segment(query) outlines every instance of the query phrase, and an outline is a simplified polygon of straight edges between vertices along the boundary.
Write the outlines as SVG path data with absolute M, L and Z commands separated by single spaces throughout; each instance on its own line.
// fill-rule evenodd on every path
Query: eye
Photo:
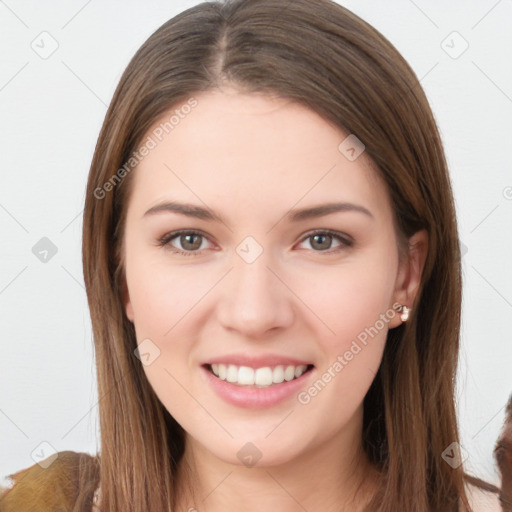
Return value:
M 340 251 L 345 247 L 351 247 L 353 244 L 353 240 L 348 236 L 338 232 L 330 230 L 317 230 L 317 231 L 310 233 L 303 238 L 301 243 L 308 241 L 315 252 L 324 252 L 330 254 Z M 331 251 L 331 248 L 333 239 L 338 241 L 339 245 Z
M 202 242 L 209 239 L 202 232 L 190 230 L 182 230 L 165 234 L 158 241 L 159 246 L 166 247 L 175 253 L 187 256 L 195 256 L 200 254 L 205 249 Z M 338 232 L 330 230 L 318 230 L 307 235 L 300 241 L 303 243 L 308 240 L 311 240 L 311 246 L 315 252 L 330 254 L 338 252 L 346 247 L 351 247 L 354 241 L 348 236 Z M 333 239 L 339 242 L 337 248 L 331 249 Z M 176 247 L 171 241 L 176 240 L 181 247 Z
M 178 231 L 166 234 L 158 240 L 158 245 L 168 247 L 173 252 L 188 256 L 194 256 L 200 254 L 202 249 L 202 241 L 207 239 L 205 235 L 198 231 L 184 230 L 182 231 Z M 181 246 L 181 249 L 174 246 L 171 242 L 176 239 Z

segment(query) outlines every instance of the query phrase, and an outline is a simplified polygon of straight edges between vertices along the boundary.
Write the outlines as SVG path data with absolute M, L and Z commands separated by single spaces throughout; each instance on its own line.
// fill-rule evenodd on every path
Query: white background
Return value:
M 31 455 L 45 441 L 56 449 L 96 453 L 99 447 L 97 396 L 90 321 L 81 269 L 81 218 L 86 180 L 96 140 L 110 99 L 127 63 L 142 43 L 165 21 L 199 1 L 54 1 L 50 6 L 34 1 L 0 0 L 0 179 L 0 223 L 2 238 L 0 249 L 0 344 L 0 477 L 35 463 Z M 500 483 L 491 455 L 504 418 L 504 408 L 512 387 L 512 288 L 511 284 L 512 226 L 512 22 L 511 0 L 452 1 L 396 0 L 385 2 L 353 0 L 340 2 L 381 31 L 398 49 L 414 69 L 429 98 L 443 138 L 454 185 L 461 239 L 467 251 L 463 259 L 464 273 L 463 330 L 461 360 L 457 392 L 463 452 L 467 452 L 467 470 L 496 484 Z M 45 30 L 59 43 L 56 51 L 44 60 L 30 46 Z M 45 264 L 32 253 L 32 248 L 42 237 L 50 238 L 58 252 Z M 445 50 L 459 53 L 465 41 L 470 45 L 458 58 L 452 58 Z

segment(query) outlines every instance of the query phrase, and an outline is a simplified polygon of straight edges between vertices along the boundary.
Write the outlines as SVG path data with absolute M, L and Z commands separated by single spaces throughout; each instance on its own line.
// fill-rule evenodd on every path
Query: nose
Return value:
M 294 322 L 293 294 L 279 275 L 269 258 L 264 251 L 254 262 L 248 263 L 236 255 L 234 259 L 234 267 L 226 278 L 222 290 L 222 296 L 218 303 L 218 318 L 222 326 L 226 329 L 235 331 L 244 336 L 254 338 L 262 338 L 273 330 L 290 326 Z

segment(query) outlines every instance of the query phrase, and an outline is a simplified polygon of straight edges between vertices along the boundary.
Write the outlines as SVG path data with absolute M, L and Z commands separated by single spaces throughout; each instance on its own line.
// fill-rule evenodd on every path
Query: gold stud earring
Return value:
M 402 321 L 402 322 L 406 322 L 408 320 L 411 309 L 406 306 L 401 305 L 397 308 L 397 312 L 400 313 L 400 317 Z

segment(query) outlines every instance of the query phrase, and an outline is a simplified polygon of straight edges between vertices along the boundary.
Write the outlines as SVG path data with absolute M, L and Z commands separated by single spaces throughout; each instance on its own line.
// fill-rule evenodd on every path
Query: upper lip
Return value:
M 204 363 L 205 365 L 218 364 L 230 364 L 238 366 L 244 366 L 253 368 L 272 367 L 280 365 L 286 366 L 290 365 L 297 366 L 304 365 L 308 366 L 313 364 L 310 362 L 301 360 L 288 356 L 273 354 L 254 356 L 249 356 L 246 354 L 227 354 L 227 355 L 215 357 L 210 359 Z

